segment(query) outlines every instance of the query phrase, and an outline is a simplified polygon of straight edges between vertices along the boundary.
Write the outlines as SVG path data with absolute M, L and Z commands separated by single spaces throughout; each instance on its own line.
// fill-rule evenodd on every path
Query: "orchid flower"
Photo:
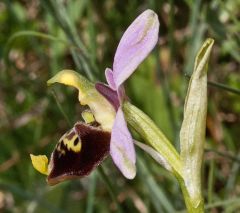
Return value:
M 112 129 L 110 147 L 110 153 L 113 160 L 116 165 L 124 175 L 127 178 L 131 179 L 135 177 L 136 171 L 135 165 L 136 159 L 134 147 L 132 138 L 127 126 L 121 106 L 121 104 L 124 100 L 124 89 L 122 85 L 126 80 L 136 69 L 140 63 L 144 60 L 154 47 L 158 40 L 159 22 L 156 14 L 152 10 L 147 10 L 138 17 L 128 28 L 121 39 L 115 54 L 113 65 L 113 69 L 108 68 L 105 70 L 105 74 L 109 87 L 100 84 L 96 84 L 96 89 L 110 101 L 113 103 L 117 112 L 113 127 Z
M 33 166 L 40 172 L 46 175 L 48 183 L 52 185 L 68 179 L 83 177 L 87 175 L 97 166 L 110 154 L 115 164 L 126 178 L 131 179 L 135 177 L 136 173 L 136 166 L 135 168 L 136 157 L 132 137 L 128 129 L 126 121 L 150 146 L 134 140 L 135 144 L 153 157 L 156 161 L 176 177 L 181 187 L 188 212 L 204 212 L 204 201 L 201 188 L 201 174 L 203 158 L 206 125 L 207 105 L 207 71 L 209 58 L 214 41 L 213 39 L 207 39 L 204 43 L 196 56 L 194 68 L 189 85 L 184 107 L 184 117 L 180 133 L 180 154 L 164 134 L 146 114 L 129 102 L 124 90 L 123 84 L 139 65 L 148 55 L 157 43 L 158 37 L 159 24 L 157 16 L 153 11 L 147 10 L 140 15 L 129 27 L 124 34 L 117 48 L 113 63 L 112 69 L 106 68 L 105 72 L 106 78 L 108 84 L 99 83 L 93 84 L 73 70 L 64 70 L 58 73 L 46 83 L 50 85 L 57 82 L 77 88 L 79 92 L 79 100 L 81 105 L 87 105 L 88 109 L 82 112 L 82 117 L 85 122 L 79 121 L 65 134 L 60 139 L 51 155 L 49 164 L 48 159 L 45 155 L 31 155 Z
M 88 174 L 107 156 L 109 151 L 115 164 L 126 178 L 133 179 L 136 174 L 136 156 L 132 137 L 127 127 L 122 108 L 123 104 L 127 99 L 124 89 L 123 84 L 139 65 L 148 55 L 152 51 L 158 40 L 159 23 L 157 15 L 151 10 L 146 10 L 136 18 L 123 35 L 116 50 L 112 69 L 106 67 L 105 74 L 108 85 L 101 83 L 97 83 L 94 85 L 74 71 L 66 70 L 60 72 L 48 81 L 48 85 L 57 82 L 76 87 L 79 91 L 79 98 L 80 104 L 89 106 L 90 111 L 85 111 L 82 115 L 86 123 L 80 122 L 76 123 L 72 129 L 63 136 L 60 140 L 51 156 L 49 166 L 47 157 L 42 155 L 38 156 L 31 155 L 33 166 L 39 171 L 47 175 L 49 184 L 54 184 L 66 179 L 83 176 Z

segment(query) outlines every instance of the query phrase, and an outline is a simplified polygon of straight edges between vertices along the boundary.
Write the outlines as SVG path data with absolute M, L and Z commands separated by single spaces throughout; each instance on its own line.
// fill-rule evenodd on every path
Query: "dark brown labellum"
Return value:
M 74 127 L 61 138 L 55 148 L 51 156 L 49 168 L 49 175 L 47 179 L 48 183 L 52 185 L 56 184 L 65 180 L 77 178 L 85 176 L 89 174 L 94 168 L 100 164 L 109 153 L 110 145 L 110 139 L 111 135 L 110 132 L 103 131 L 100 127 L 93 126 L 80 122 L 79 122 L 74 125 Z

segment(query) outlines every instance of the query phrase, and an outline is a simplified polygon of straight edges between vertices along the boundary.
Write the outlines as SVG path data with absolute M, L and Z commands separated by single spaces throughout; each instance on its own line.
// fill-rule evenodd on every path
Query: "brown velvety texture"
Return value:
M 94 168 L 100 164 L 109 153 L 110 145 L 110 140 L 111 134 L 102 130 L 98 127 L 80 122 L 77 122 L 74 126 L 66 135 L 61 138 L 59 142 L 56 146 L 51 156 L 50 165 L 50 172 L 47 180 L 50 185 L 54 185 L 65 180 L 77 178 L 85 176 L 89 174 Z M 64 138 L 70 139 L 74 136 L 73 133 L 79 135 L 74 141 L 74 146 L 81 142 L 81 148 L 80 152 L 75 152 L 67 147 L 63 142 Z M 61 151 L 66 152 L 63 155 Z

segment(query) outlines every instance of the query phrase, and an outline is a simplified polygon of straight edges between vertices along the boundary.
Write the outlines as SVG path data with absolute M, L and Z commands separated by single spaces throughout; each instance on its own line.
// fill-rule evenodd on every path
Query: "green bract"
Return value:
M 207 39 L 196 56 L 194 68 L 192 76 L 190 80 L 187 94 L 184 107 L 184 119 L 181 127 L 180 136 L 181 154 L 181 159 L 183 166 L 183 177 L 186 188 L 192 203 L 192 206 L 197 209 L 202 202 L 201 183 L 201 168 L 203 160 L 203 156 L 205 137 L 206 122 L 207 108 L 207 74 L 208 62 L 210 54 L 214 41 L 213 39 Z
M 190 80 L 184 108 L 184 117 L 180 133 L 180 139 L 181 151 L 179 156 L 179 154 L 166 137 L 156 126 L 151 119 L 140 110 L 126 101 L 123 108 L 127 120 L 134 130 L 138 132 L 146 142 L 148 142 L 160 155 L 160 164 L 175 175 L 181 186 L 184 196 L 187 208 L 189 212 L 204 212 L 204 205 L 201 189 L 201 168 L 203 160 L 203 156 L 206 124 L 207 104 L 207 72 L 209 56 L 214 42 L 213 39 L 207 39 L 204 43 L 196 56 L 194 68 L 192 76 Z M 152 150 L 144 148 L 144 150 L 154 157 L 156 154 Z

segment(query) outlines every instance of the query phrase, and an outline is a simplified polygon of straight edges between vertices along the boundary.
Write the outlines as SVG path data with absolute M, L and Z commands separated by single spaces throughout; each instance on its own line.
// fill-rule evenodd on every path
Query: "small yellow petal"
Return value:
M 40 155 L 36 156 L 31 154 L 30 155 L 32 162 L 34 168 L 41 173 L 45 175 L 48 175 L 48 158 L 44 155 Z
M 86 110 L 81 113 L 81 114 L 86 124 L 87 122 L 88 124 L 94 122 L 95 121 L 94 114 L 93 116 L 92 112 Z

